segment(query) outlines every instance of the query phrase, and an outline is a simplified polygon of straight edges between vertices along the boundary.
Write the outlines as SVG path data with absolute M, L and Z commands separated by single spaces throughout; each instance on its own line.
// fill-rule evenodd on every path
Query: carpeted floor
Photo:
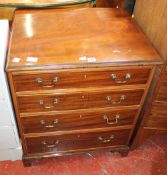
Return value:
M 135 150 L 130 152 L 127 157 L 121 157 L 119 153 L 109 153 L 111 152 L 95 153 L 93 154 L 89 153 L 81 155 L 70 156 L 45 159 L 38 161 L 34 161 L 33 165 L 32 167 L 24 168 L 21 161 L 4 161 L 0 162 L 0 175 L 167 175 L 167 136 L 163 137 L 157 137 L 147 140 L 142 146 Z

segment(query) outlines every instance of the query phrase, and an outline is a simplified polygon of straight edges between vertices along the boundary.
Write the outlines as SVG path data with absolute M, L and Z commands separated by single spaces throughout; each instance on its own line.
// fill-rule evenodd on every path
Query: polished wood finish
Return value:
M 161 78 L 161 82 L 160 86 L 156 99 L 156 101 L 167 102 L 167 71 L 165 71 L 162 76 Z
M 125 0 L 96 0 L 96 7 L 101 7 L 105 8 L 103 7 L 107 8 L 105 7 L 110 8 L 108 7 L 117 8 L 115 7 L 119 8 L 122 8 Z
M 15 11 L 15 8 L 12 8 L 0 7 L 0 19 L 8 19 L 10 21 L 14 20 L 13 19 L 13 15 Z
M 151 46 L 149 42 L 144 35 L 134 23 L 131 17 L 119 17 L 119 21 L 117 18 L 112 16 L 113 12 L 111 9 L 92 8 L 94 9 L 85 8 L 80 10 L 50 10 L 49 14 L 48 11 L 30 11 L 26 14 L 20 11 L 16 12 L 17 18 L 14 19 L 13 31 L 18 31 L 13 34 L 7 66 L 7 71 L 20 69 L 24 70 L 41 69 L 55 69 L 81 67 L 90 67 L 94 65 L 99 66 L 99 64 L 103 64 L 104 66 L 134 64 L 136 63 L 137 65 L 151 63 L 161 64 L 160 58 L 156 51 Z
M 20 11 L 16 13 L 12 30 L 12 37 L 10 43 L 10 49 L 6 69 L 8 76 L 11 90 L 24 152 L 23 159 L 26 165 L 29 159 L 65 155 L 69 154 L 82 153 L 87 151 L 104 150 L 120 151 L 127 152 L 131 146 L 130 141 L 137 126 L 139 119 L 139 115 L 146 100 L 149 88 L 158 67 L 157 65 L 162 64 L 162 60 L 136 25 L 127 13 L 117 9 L 104 9 L 56 10 L 51 9 L 42 11 L 40 10 Z M 25 26 L 27 22 L 31 25 L 32 33 Z M 20 41 L 24 44 L 24 48 Z
M 56 152 L 58 153 L 62 151 L 68 151 L 82 149 L 86 149 L 98 147 L 104 147 L 116 145 L 127 145 L 129 133 L 130 133 L 130 130 L 126 129 L 127 130 L 110 131 L 104 132 L 102 131 L 94 133 L 82 133 L 76 134 L 60 135 L 45 137 L 40 137 L 26 138 L 27 146 L 27 153 L 31 154 L 34 153 L 39 153 L 52 152 L 52 153 Z
M 141 0 L 136 0 L 136 2 L 134 10 L 134 14 L 136 22 L 137 22 L 142 30 L 146 35 L 159 53 L 165 61 L 167 57 L 167 48 L 166 50 L 167 37 L 166 33 L 167 29 L 167 1 L 165 0 L 153 1 L 155 0 L 145 0 L 139 1 Z
M 139 105 L 143 94 L 144 90 L 137 90 L 117 91 L 105 90 L 102 92 L 99 90 L 95 91 L 84 92 L 72 93 L 59 93 L 55 92 L 55 94 L 38 94 L 31 96 L 20 96 L 18 97 L 18 101 L 19 109 L 20 113 L 33 112 L 55 111 L 68 110 L 82 109 L 93 108 L 98 108 L 96 107 L 102 108 L 107 107 L 122 106 Z
M 166 92 L 162 90 L 165 89 L 166 89 L 164 81 L 164 77 L 166 74 L 165 69 L 162 69 L 161 75 L 158 80 L 157 86 L 155 86 L 152 97 L 149 102 L 148 106 L 146 106 L 146 109 L 145 114 L 142 121 L 141 122 L 140 126 L 141 126 L 137 134 L 133 143 L 133 148 L 135 148 L 141 144 L 147 139 L 154 135 L 162 135 L 160 134 L 164 135 L 167 134 L 167 105 L 166 94 L 164 93 L 164 96 L 160 95 L 163 92 Z
M 21 119 L 22 126 L 24 133 L 34 133 L 51 132 L 60 131 L 77 130 L 84 129 L 99 128 L 112 127 L 128 125 L 133 125 L 138 109 L 123 109 L 123 110 L 119 108 L 117 110 L 109 108 L 110 109 L 96 109 L 96 111 L 88 110 L 90 111 L 81 110 L 75 111 L 69 112 L 71 111 L 65 112 L 57 112 L 53 114 L 44 114 L 38 115 L 36 114 L 31 116 L 23 117 Z
M 87 151 L 83 150 L 85 149 L 76 151 L 72 150 L 67 152 L 61 152 L 53 154 L 54 153 L 44 153 L 42 154 L 38 153 L 40 154 L 35 153 L 37 154 L 32 154 L 28 156 L 25 157 L 24 155 L 23 159 L 23 163 L 25 167 L 30 167 L 33 163 L 34 161 L 43 159 L 43 157 L 48 158 L 55 156 L 60 156 L 64 155 L 63 156 L 67 155 L 67 156 L 71 155 L 82 154 L 86 152 L 86 151 L 89 152 L 94 153 L 98 151 L 101 152 L 104 150 L 104 147 L 99 147 L 97 148 L 92 148 L 85 150 Z M 119 154 L 120 153 L 122 157 L 127 156 L 127 155 L 129 151 L 129 146 L 125 146 L 119 145 L 121 146 L 110 146 L 106 148 L 105 146 L 105 150 L 111 151 L 112 150 L 114 152 L 118 152 L 119 150 Z
M 145 119 L 145 123 L 144 125 L 145 127 L 160 128 L 165 128 L 163 129 L 167 128 L 167 101 L 166 103 L 162 102 L 154 102 L 150 113 L 148 117 Z
M 138 69 L 131 67 L 131 69 L 120 69 L 112 70 L 114 69 L 109 70 L 108 68 L 106 69 L 86 69 L 84 72 L 81 68 L 81 70 L 73 70 L 57 71 L 53 71 L 44 73 L 32 72 L 29 75 L 27 71 L 23 74 L 21 73 L 17 73 L 13 75 L 14 84 L 16 91 L 25 91 L 53 89 L 62 89 L 77 88 L 96 87 L 98 84 L 98 87 L 105 86 L 122 85 L 143 84 L 147 83 L 147 80 L 151 70 L 150 69 L 149 67 L 142 68 Z M 111 76 L 116 76 L 115 78 Z M 128 79 L 128 75 L 130 76 Z
M 167 134 L 167 130 L 165 129 L 159 128 L 159 129 L 148 127 L 141 127 L 135 140 L 135 144 L 133 144 L 132 148 L 134 148 L 140 145 L 146 140 L 155 136 L 156 137 L 162 137 L 163 140 L 163 136 L 166 136 Z
M 141 1 L 137 0 L 136 3 L 134 13 L 135 19 L 136 21 L 147 36 L 158 51 L 159 53 L 162 57 L 164 59 L 165 65 L 161 71 L 160 78 L 156 77 L 158 83 L 157 84 L 154 89 L 152 93 L 153 94 L 149 101 L 149 105 L 147 106 L 146 107 L 145 114 L 140 126 L 141 126 L 136 136 L 133 144 L 133 148 L 135 148 L 141 144 L 147 139 L 154 135 L 166 135 L 167 133 L 167 89 L 167 70 L 165 66 L 167 65 L 167 51 L 166 47 L 167 37 L 166 33 L 167 29 L 167 20 L 166 22 L 167 14 L 167 1 L 165 0 L 156 1 L 150 0 L 149 1 L 145 0 L 141 2 Z

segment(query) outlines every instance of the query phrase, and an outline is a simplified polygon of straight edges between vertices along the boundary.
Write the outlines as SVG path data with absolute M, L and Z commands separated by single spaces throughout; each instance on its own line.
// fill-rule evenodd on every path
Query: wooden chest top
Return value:
M 136 65 L 143 64 L 160 64 L 162 63 L 161 59 L 142 32 L 140 30 L 132 19 L 123 11 L 118 9 L 88 8 L 84 8 L 82 9 L 65 9 L 33 10 L 28 10 L 16 11 L 12 29 L 12 35 L 10 43 L 10 47 L 7 66 L 7 71 L 16 70 L 46 69 L 55 68 L 64 68 L 97 66 L 103 64 L 109 66 L 127 65 L 136 64 Z

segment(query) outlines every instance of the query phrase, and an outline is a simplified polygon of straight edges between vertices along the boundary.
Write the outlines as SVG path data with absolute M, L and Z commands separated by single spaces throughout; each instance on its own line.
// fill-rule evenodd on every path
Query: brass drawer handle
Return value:
M 40 124 L 44 126 L 46 128 L 52 128 L 57 126 L 55 125 L 59 123 L 59 120 L 58 119 L 54 119 L 52 123 L 54 124 L 52 124 L 46 125 L 46 121 L 44 120 L 40 120 Z
M 103 116 L 103 118 L 106 122 L 106 123 L 110 125 L 117 124 L 118 122 L 119 117 L 120 119 L 120 114 L 116 114 L 115 117 L 115 121 L 114 122 L 110 122 L 108 116 L 106 115 Z
M 112 104 L 119 104 L 123 102 L 124 100 L 125 102 L 126 96 L 127 95 L 121 95 L 119 99 L 119 101 L 112 101 L 112 96 L 107 96 L 106 98 L 109 102 L 110 100 Z
M 51 88 L 55 86 L 55 83 L 57 83 L 61 80 L 60 79 L 59 77 L 54 77 L 52 81 L 53 84 L 47 84 L 49 85 L 44 84 L 44 82 L 42 78 L 36 78 L 35 82 L 45 88 Z
M 112 139 L 116 138 L 114 137 L 116 136 L 112 135 L 107 139 L 105 139 L 101 136 L 98 137 L 98 139 L 104 143 L 107 143 L 112 141 Z
M 59 144 L 59 140 L 57 140 L 53 143 L 55 144 L 49 144 L 44 140 L 43 142 L 42 140 L 42 145 L 46 146 L 48 148 L 53 148 L 57 146 Z
M 48 106 L 44 104 L 44 100 L 40 100 L 39 99 L 38 104 L 41 105 L 46 109 L 50 109 L 55 107 L 55 104 L 57 104 L 61 101 L 58 99 L 54 99 L 53 101 L 53 105 Z
M 131 79 L 132 75 L 129 73 L 127 73 L 124 78 L 126 80 L 119 80 L 116 74 L 111 74 L 111 78 L 114 80 L 115 80 L 116 83 L 120 84 L 127 83 L 128 80 Z

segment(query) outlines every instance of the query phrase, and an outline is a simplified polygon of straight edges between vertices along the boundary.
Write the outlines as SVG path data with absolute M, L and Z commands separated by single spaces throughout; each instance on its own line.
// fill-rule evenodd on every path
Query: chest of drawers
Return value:
M 157 69 L 162 62 L 159 56 L 142 33 L 133 22 L 131 18 L 123 10 L 101 9 L 63 10 L 33 11 L 20 11 L 15 14 L 7 66 L 6 68 L 9 80 L 21 138 L 24 152 L 23 159 L 25 164 L 30 160 L 34 158 L 38 158 L 55 156 L 99 150 L 107 150 L 125 152 L 129 150 L 131 141 L 139 119 L 139 114 L 141 111 Z

